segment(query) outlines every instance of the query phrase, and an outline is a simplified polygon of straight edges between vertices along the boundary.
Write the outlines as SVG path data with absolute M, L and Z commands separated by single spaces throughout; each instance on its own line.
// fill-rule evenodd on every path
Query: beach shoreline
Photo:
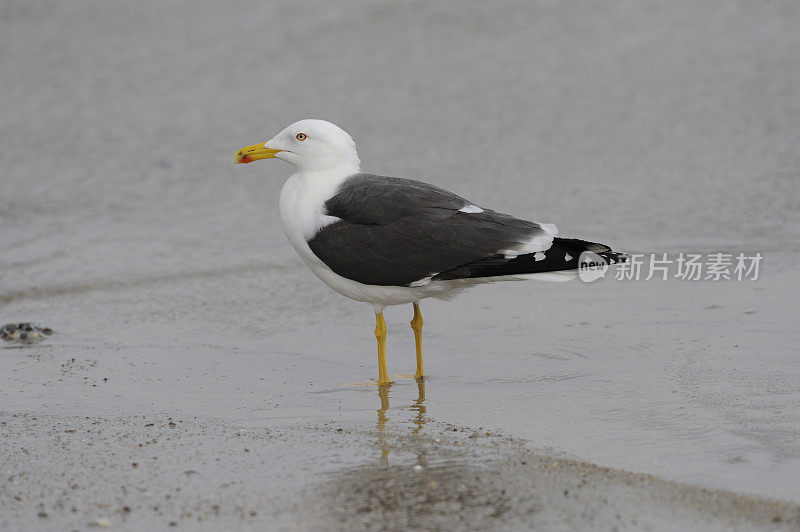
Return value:
M 552 530 L 583 528 L 673 530 L 677 528 L 712 530 L 795 530 L 800 523 L 800 505 L 690 485 L 533 452 L 524 441 L 432 420 L 360 427 L 340 423 L 272 428 L 234 425 L 213 419 L 174 420 L 167 416 L 95 417 L 1 412 L 0 436 L 16 444 L 4 446 L 0 458 L 3 469 L 0 526 L 5 530 L 52 530 L 116 527 L 131 530 L 191 525 L 192 529 L 250 529 L 311 530 L 324 528 L 348 530 L 527 528 L 540 527 Z

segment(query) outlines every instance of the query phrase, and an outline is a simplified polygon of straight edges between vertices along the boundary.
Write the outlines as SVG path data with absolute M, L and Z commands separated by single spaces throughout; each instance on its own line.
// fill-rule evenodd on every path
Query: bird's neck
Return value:
M 327 215 L 325 202 L 336 194 L 342 183 L 351 175 L 358 172 L 358 167 L 332 169 L 324 171 L 299 171 L 291 176 L 284 185 L 281 193 L 279 205 L 280 216 L 285 233 L 295 248 L 306 260 L 307 242 L 322 227 L 336 220 Z
M 288 179 L 283 188 L 280 202 L 282 215 L 301 216 L 306 214 L 321 215 L 325 213 L 324 203 L 335 194 L 346 179 L 350 176 L 359 172 L 358 166 L 351 166 L 332 167 L 322 171 L 299 170 Z
M 359 164 L 351 164 L 347 163 L 321 170 L 312 170 L 306 169 L 300 170 L 291 176 L 290 180 L 301 182 L 304 186 L 319 189 L 335 190 L 347 177 L 360 172 Z

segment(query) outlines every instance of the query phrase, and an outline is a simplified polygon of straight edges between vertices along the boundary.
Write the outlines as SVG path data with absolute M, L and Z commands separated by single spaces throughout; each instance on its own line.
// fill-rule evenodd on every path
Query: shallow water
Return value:
M 446 423 L 491 429 L 526 440 L 531 447 L 607 465 L 800 502 L 800 402 L 797 319 L 800 146 L 800 43 L 798 7 L 792 3 L 597 7 L 561 3 L 474 5 L 472 9 L 350 3 L 270 6 L 257 2 L 42 5 L 8 2 L 0 8 L 2 71 L 0 78 L 0 322 L 33 321 L 53 328 L 57 335 L 40 347 L 0 350 L 3 410 L 105 414 L 163 412 L 211 416 L 242 424 L 286 426 L 329 422 L 373 426 L 382 401 L 375 388 L 350 385 L 375 376 L 372 310 L 333 294 L 303 267 L 278 228 L 277 195 L 290 169 L 278 162 L 233 167 L 228 163 L 237 148 L 268 138 L 294 119 L 320 116 L 353 133 L 366 171 L 426 179 L 492 208 L 559 225 L 562 234 L 594 239 L 631 251 L 759 251 L 765 255 L 761 280 L 753 282 L 682 282 L 518 283 L 477 288 L 450 302 L 425 303 L 426 415 Z M 390 373 L 413 372 L 410 308 L 388 309 Z M 400 379 L 389 394 L 406 409 L 386 412 L 387 422 L 410 423 L 418 391 L 414 381 Z M 72 357 L 80 369 L 62 371 Z

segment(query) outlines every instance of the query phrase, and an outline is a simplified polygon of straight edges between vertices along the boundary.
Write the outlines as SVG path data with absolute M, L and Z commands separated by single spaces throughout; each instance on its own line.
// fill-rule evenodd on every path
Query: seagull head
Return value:
M 306 119 L 291 124 L 267 142 L 245 147 L 238 151 L 234 158 L 234 163 L 248 163 L 261 159 L 274 158 L 281 159 L 292 164 L 300 171 L 344 171 L 355 174 L 359 171 L 360 163 L 354 142 L 350 135 L 337 126 L 327 121 L 314 119 Z

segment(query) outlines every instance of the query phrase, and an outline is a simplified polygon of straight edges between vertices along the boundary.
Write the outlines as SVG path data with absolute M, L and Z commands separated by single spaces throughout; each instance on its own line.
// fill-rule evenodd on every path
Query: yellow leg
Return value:
M 424 374 L 422 354 L 421 344 L 422 342 L 422 332 L 423 320 L 419 305 L 416 303 L 413 304 L 414 314 L 410 324 L 415 334 L 416 356 L 417 367 L 414 378 L 420 380 L 424 379 Z
M 393 382 L 388 377 L 386 363 L 386 352 L 385 348 L 386 338 L 386 327 L 383 315 L 382 313 L 376 313 L 376 324 L 375 335 L 377 339 L 378 347 L 378 367 L 379 377 L 378 384 L 381 385 L 391 384 Z

